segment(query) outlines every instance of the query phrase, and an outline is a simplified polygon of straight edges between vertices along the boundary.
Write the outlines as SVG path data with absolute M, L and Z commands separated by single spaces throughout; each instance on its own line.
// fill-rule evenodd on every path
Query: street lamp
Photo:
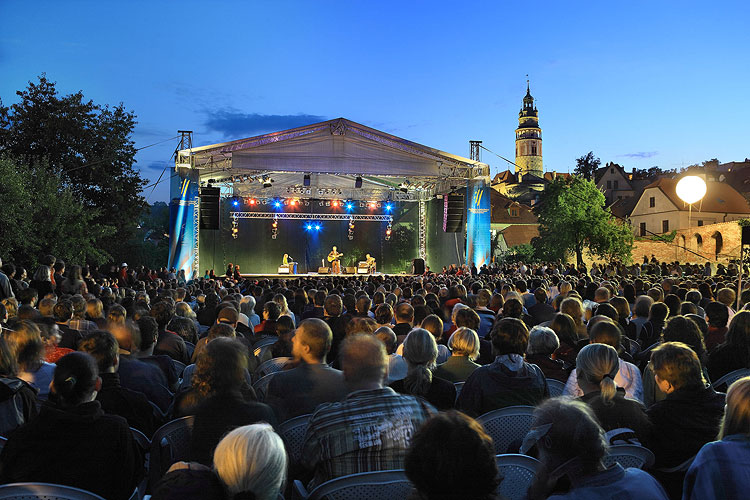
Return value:
M 691 222 L 691 213 L 693 204 L 701 200 L 705 196 L 707 189 L 706 183 L 703 178 L 696 176 L 685 176 L 676 184 L 676 194 L 681 200 L 689 205 L 689 209 L 688 228 L 690 228 Z

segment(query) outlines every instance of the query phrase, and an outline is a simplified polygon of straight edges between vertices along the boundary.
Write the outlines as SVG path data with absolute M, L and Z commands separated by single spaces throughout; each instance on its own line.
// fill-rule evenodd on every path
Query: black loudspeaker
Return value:
M 362 188 L 362 184 L 363 182 L 362 177 L 358 176 L 355 179 L 355 188 L 360 189 L 358 188 Z
M 213 187 L 202 187 L 200 190 L 200 221 L 199 226 L 200 230 L 218 230 L 220 226 L 220 189 Z
M 750 226 L 744 226 L 742 227 L 741 240 L 741 244 L 744 245 L 750 245 Z
M 455 194 L 444 195 L 444 225 L 443 223 L 444 232 L 459 232 L 462 230 L 465 206 L 464 201 L 464 194 Z
M 424 274 L 425 270 L 425 263 L 424 259 L 419 258 L 415 258 L 412 262 L 412 274 L 419 275 L 420 275 Z
M 303 184 L 305 187 L 309 187 L 311 184 L 311 177 L 309 174 L 305 174 L 303 178 Z

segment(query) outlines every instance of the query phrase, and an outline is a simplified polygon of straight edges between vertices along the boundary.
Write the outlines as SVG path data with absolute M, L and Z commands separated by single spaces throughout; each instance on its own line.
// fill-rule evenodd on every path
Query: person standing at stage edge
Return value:
M 332 274 L 341 274 L 340 261 L 340 257 L 343 256 L 343 253 L 339 253 L 336 246 L 333 246 L 331 251 L 328 256 L 328 260 L 332 265 Z

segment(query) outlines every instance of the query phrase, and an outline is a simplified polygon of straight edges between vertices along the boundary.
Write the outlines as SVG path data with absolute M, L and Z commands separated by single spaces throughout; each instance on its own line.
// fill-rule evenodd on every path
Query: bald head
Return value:
M 356 334 L 345 338 L 340 351 L 340 357 L 345 380 L 353 387 L 360 386 L 376 385 L 381 386 L 386 375 L 388 364 L 388 358 L 384 344 L 375 335 Z

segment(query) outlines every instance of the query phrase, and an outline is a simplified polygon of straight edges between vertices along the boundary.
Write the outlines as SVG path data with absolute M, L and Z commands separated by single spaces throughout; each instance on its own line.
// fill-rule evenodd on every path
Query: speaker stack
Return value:
M 199 228 L 202 230 L 218 230 L 220 227 L 220 189 L 213 187 L 202 187 L 200 190 L 200 217 Z
M 463 225 L 464 211 L 465 207 L 463 194 L 453 193 L 444 196 L 444 222 L 443 226 L 444 232 L 461 232 Z

